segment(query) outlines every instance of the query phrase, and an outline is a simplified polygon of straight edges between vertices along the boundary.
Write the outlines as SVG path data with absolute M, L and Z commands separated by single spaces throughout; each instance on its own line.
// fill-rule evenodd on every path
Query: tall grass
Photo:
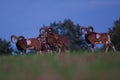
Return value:
M 88 52 L 78 51 L 79 52 L 65 53 L 59 56 L 55 54 L 51 55 L 47 54 L 42 55 L 36 55 L 32 54 L 24 56 L 19 55 L 17 56 L 0 56 L 0 80 L 120 80 L 120 56 L 119 52 L 113 53 L 114 52 L 104 53 L 100 52 L 92 53 Z

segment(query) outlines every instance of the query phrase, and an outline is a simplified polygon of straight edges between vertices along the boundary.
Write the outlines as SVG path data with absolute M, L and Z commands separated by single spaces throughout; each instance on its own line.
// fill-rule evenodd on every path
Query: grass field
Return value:
M 55 54 L 51 55 L 47 54 L 42 55 L 44 56 L 31 54 L 24 56 L 19 55 L 15 56 L 0 56 L 0 80 L 120 80 L 120 53 L 118 52 L 115 53 L 111 52 L 107 53 L 98 52 L 94 53 L 86 52 L 74 52 L 70 53 L 65 53 L 59 56 L 58 56 Z

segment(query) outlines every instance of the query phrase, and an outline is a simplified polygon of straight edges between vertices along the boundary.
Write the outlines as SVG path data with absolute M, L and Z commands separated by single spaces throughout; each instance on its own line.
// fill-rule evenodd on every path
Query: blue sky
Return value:
M 26 37 L 26 38 L 37 37 L 39 34 L 39 28 L 45 24 L 45 25 L 49 25 L 52 22 L 57 21 L 55 22 L 62 21 L 65 19 L 71 19 L 75 24 L 79 24 L 82 26 L 87 26 L 92 25 L 95 29 L 96 32 L 107 32 L 109 27 L 112 27 L 114 23 L 114 21 L 120 18 L 120 0 L 0 0 L 0 37 L 5 39 L 10 40 L 10 36 L 13 34 L 18 35 L 16 36 L 22 35 Z

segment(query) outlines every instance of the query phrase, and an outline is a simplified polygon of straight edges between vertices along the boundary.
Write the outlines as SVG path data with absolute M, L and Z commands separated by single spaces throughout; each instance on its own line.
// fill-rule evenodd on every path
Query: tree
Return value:
M 117 50 L 120 50 L 120 18 L 114 22 L 114 26 L 111 28 L 109 28 L 109 32 L 111 36 L 111 40 L 115 46 Z
M 51 27 L 54 29 L 55 33 L 59 33 L 57 34 L 63 35 L 67 37 L 69 41 L 69 47 L 71 51 L 80 49 L 80 48 L 84 49 L 82 48 L 88 48 L 88 47 L 84 41 L 82 37 L 82 35 L 80 31 L 80 27 L 82 27 L 78 24 L 75 25 L 70 19 L 65 19 L 63 22 L 59 21 L 58 23 L 54 22 L 50 24 L 50 28 Z
M 10 42 L 9 42 L 4 39 L 1 39 L 0 37 L 0 54 L 11 54 L 11 53 L 13 50 L 11 46 Z

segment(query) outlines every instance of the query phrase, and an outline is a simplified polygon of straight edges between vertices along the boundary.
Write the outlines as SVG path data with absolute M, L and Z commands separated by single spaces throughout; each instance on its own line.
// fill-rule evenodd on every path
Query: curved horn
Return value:
M 84 26 L 83 25 L 80 29 L 81 33 L 83 29 L 84 30 L 87 28 Z
M 91 29 L 93 33 L 94 29 L 92 26 L 89 26 L 88 29 L 90 30 Z
M 16 43 L 19 38 L 17 36 L 13 35 L 11 35 L 11 42 Z M 13 40 L 14 38 L 14 42 Z
M 51 27 L 49 27 L 47 28 L 53 30 L 53 28 Z
M 52 32 L 54 31 L 52 27 L 48 27 L 48 33 L 49 31 Z
M 44 34 L 47 30 L 47 27 L 44 27 L 40 28 L 39 32 L 42 33 L 42 29 Z
M 45 28 L 41 27 L 43 28 L 40 28 L 39 32 L 41 33 L 41 31 Z
M 18 39 L 20 40 L 25 39 L 24 36 L 19 36 Z

